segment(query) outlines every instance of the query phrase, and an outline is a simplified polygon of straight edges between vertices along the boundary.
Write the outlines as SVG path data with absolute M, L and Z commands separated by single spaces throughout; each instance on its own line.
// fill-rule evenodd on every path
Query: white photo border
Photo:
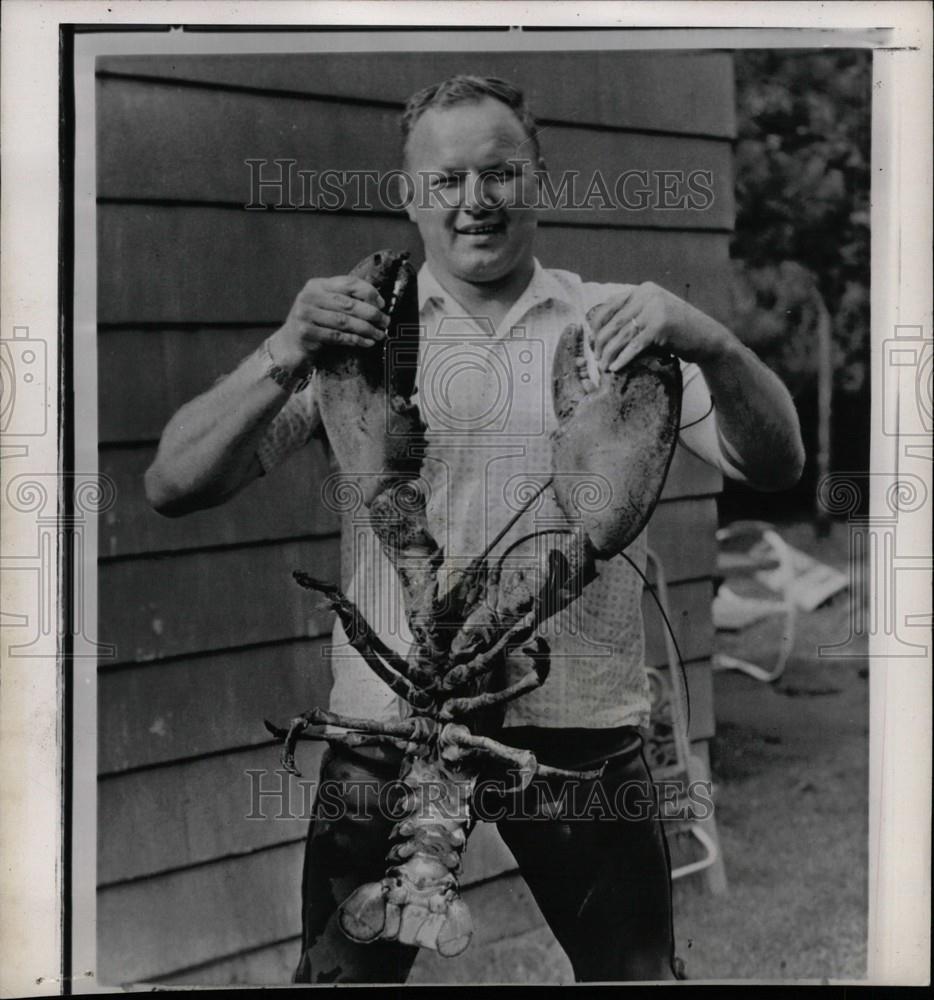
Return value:
M 35 531 L 35 520 L 9 509 L 6 492 L 15 476 L 56 477 L 62 470 L 57 388 L 60 318 L 56 290 L 59 282 L 59 27 L 68 24 L 97 25 L 102 33 L 78 35 L 75 46 L 74 358 L 75 426 L 82 429 L 74 454 L 74 470 L 93 475 L 97 470 L 93 89 L 93 57 L 99 53 L 264 52 L 412 49 L 763 48 L 863 47 L 873 49 L 872 220 L 872 510 L 885 507 L 885 483 L 909 465 L 931 496 L 931 460 L 905 444 L 916 431 L 918 401 L 888 392 L 894 372 L 878 363 L 888 343 L 907 330 L 931 338 L 931 7 L 924 3 L 576 3 L 318 3 L 71 0 L 50 5 L 8 0 L 2 14 L 3 189 L 0 216 L 3 247 L 0 298 L 4 338 L 27 336 L 44 344 L 46 371 L 38 432 L 24 442 L 5 434 L 1 491 L 4 556 Z M 95 660 L 82 658 L 78 636 L 72 658 L 75 735 L 71 793 L 73 845 L 62 845 L 63 731 L 59 630 L 53 628 L 28 662 L 4 657 L 0 684 L 0 850 L 16 864 L 0 871 L 0 994 L 21 996 L 102 990 L 95 979 L 96 735 Z M 893 635 L 875 634 L 870 644 L 870 852 L 868 982 L 908 985 L 928 982 L 930 957 L 931 652 L 923 659 L 891 659 Z M 873 591 L 890 586 L 895 607 L 930 620 L 930 503 L 899 517 L 899 548 L 928 558 L 906 568 L 874 563 Z M 85 597 L 85 621 L 96 621 L 96 524 L 89 518 L 73 587 Z M 153 34 L 112 30 L 122 26 L 183 24 L 240 26 L 245 33 L 171 30 Z M 30 600 L 9 573 L 2 575 L 4 611 L 14 619 Z M 378 36 L 362 32 L 276 32 L 270 28 L 359 25 L 400 29 Z M 70 863 L 73 905 L 70 941 L 64 941 L 62 926 L 63 865 Z M 451 29 L 467 24 L 511 26 L 511 32 L 406 32 L 404 28 L 426 23 Z M 54 559 L 44 587 L 54 595 L 67 583 Z M 523 34 L 520 25 L 593 29 Z M 886 434 L 894 406 L 899 435 Z

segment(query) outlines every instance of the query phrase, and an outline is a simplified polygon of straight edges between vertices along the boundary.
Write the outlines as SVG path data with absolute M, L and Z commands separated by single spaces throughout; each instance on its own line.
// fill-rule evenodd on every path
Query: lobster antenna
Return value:
M 656 604 L 673 644 L 677 656 L 680 675 L 683 683 L 687 725 L 690 726 L 691 716 L 691 706 L 690 695 L 683 658 L 671 623 L 659 598 L 655 592 L 645 574 L 624 551 L 619 553 L 638 574 Z
M 524 535 L 510 544 L 504 552 L 499 557 L 496 564 L 495 571 L 500 571 L 503 563 L 510 553 L 520 545 L 535 538 L 547 535 L 571 535 L 575 534 L 573 530 L 568 528 L 556 528 L 552 529 L 543 529 Z
M 474 560 L 471 568 L 473 569 L 487 557 L 493 549 L 516 523 L 521 516 L 527 512 L 538 499 L 553 483 L 554 477 L 552 476 L 536 490 L 530 497 L 516 512 L 513 516 L 486 547 L 482 553 Z
M 678 431 L 682 431 L 697 425 L 707 419 L 715 410 L 715 402 L 711 396 L 711 402 L 706 412 L 700 417 L 684 425 L 679 426 Z

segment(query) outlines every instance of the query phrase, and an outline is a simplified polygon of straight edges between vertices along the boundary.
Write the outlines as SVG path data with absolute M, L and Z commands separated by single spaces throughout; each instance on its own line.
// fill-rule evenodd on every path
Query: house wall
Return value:
M 118 500 L 100 527 L 100 639 L 118 650 L 99 670 L 99 981 L 287 982 L 298 955 L 300 872 L 306 819 L 248 819 L 251 770 L 277 767 L 277 752 L 262 723 L 326 701 L 330 680 L 325 647 L 331 620 L 289 579 L 292 568 L 312 566 L 317 577 L 340 578 L 340 525 L 313 488 L 329 470 L 328 456 L 316 443 L 223 508 L 176 520 L 161 519 L 146 506 L 141 481 L 165 422 L 179 405 L 209 386 L 275 329 L 308 276 L 341 273 L 375 247 L 414 247 L 412 225 L 389 207 L 328 213 L 244 210 L 250 198 L 248 159 L 295 159 L 301 169 L 390 169 L 399 164 L 398 113 L 409 92 L 455 72 L 494 73 L 522 84 L 544 128 L 541 140 L 553 175 L 567 169 L 711 170 L 715 200 L 706 210 L 574 211 L 545 213 L 536 252 L 545 265 L 577 271 L 594 280 L 657 281 L 714 315 L 725 315 L 725 272 L 733 213 L 731 140 L 734 134 L 732 64 L 727 53 L 582 53 L 108 57 L 98 62 L 98 339 L 100 470 L 115 482 Z M 702 743 L 715 731 L 709 663 L 713 635 L 710 610 L 718 474 L 680 452 L 649 530 L 670 579 L 673 620 L 692 689 L 692 737 Z M 466 897 L 518 885 L 511 858 L 491 829 L 481 829 L 470 846 Z M 656 611 L 646 602 L 649 663 L 665 663 L 663 636 Z M 507 937 L 518 925 L 507 921 L 484 932 Z M 315 750 L 303 754 L 305 775 L 315 775 Z

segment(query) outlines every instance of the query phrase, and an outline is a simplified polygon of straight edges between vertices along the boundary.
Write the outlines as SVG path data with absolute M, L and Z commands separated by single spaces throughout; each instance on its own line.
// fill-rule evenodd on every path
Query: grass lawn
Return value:
M 844 641 L 850 636 L 848 591 L 815 612 L 800 616 L 794 653 L 781 680 L 770 686 L 733 671 L 714 675 L 717 734 L 711 746 L 718 823 L 729 883 L 729 893 L 715 898 L 698 890 L 698 877 L 676 883 L 675 905 L 677 949 L 690 979 L 723 978 L 859 978 L 865 975 L 867 923 L 868 793 L 868 676 L 866 660 L 819 657 L 817 647 Z M 844 571 L 849 557 L 846 525 L 836 525 L 829 539 L 816 539 L 809 524 L 781 525 L 780 530 L 787 542 Z M 723 650 L 767 664 L 776 646 L 776 624 L 765 623 L 723 640 Z
M 799 619 L 795 650 L 782 678 L 772 686 L 734 672 L 715 674 L 716 735 L 711 746 L 718 826 L 729 886 L 727 894 L 714 896 L 705 890 L 702 874 L 675 882 L 675 926 L 677 950 L 690 979 L 858 979 L 865 975 L 867 926 L 868 678 L 865 660 L 821 658 L 818 646 L 844 642 L 849 636 L 850 596 L 844 592 L 824 607 Z M 409 983 L 487 983 L 572 984 L 573 971 L 517 873 L 466 891 L 476 927 L 485 930 L 461 957 L 446 960 L 427 952 L 419 955 Z M 844 571 L 848 560 L 847 526 L 836 524 L 830 538 L 816 540 L 809 523 L 778 526 L 787 542 Z M 777 647 L 777 623 L 767 621 L 740 634 L 717 639 L 723 651 L 769 665 Z

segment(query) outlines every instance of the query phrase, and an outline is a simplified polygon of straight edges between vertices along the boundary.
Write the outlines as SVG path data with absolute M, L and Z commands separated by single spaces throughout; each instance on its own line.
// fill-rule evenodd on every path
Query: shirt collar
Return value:
M 450 297 L 431 272 L 426 262 L 422 264 L 417 274 L 418 304 L 421 312 L 431 300 L 437 303 L 450 302 Z
M 530 282 L 510 311 L 514 314 L 517 307 L 521 307 L 522 316 L 534 306 L 550 300 L 565 301 L 566 297 L 561 286 L 552 274 L 541 266 L 537 258 L 533 258 L 534 271 Z M 426 262 L 422 264 L 417 276 L 419 309 L 423 311 L 430 301 L 439 305 L 446 305 L 449 310 L 456 307 L 455 301 L 444 289 L 430 270 Z

